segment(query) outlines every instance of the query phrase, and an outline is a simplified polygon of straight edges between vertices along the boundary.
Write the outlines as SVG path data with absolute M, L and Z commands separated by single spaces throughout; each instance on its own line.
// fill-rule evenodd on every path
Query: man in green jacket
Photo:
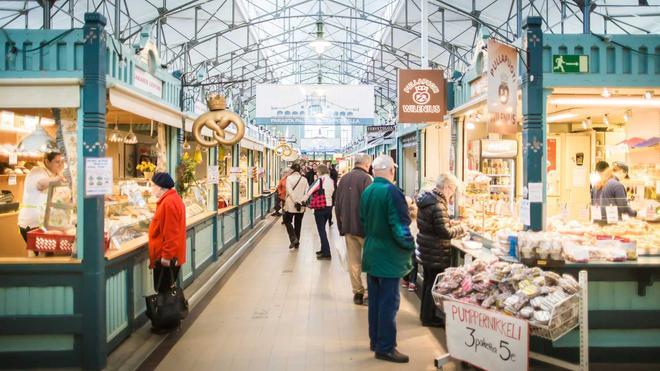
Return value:
M 396 350 L 396 314 L 399 308 L 400 300 L 399 285 L 400 279 L 412 269 L 411 254 L 415 247 L 414 239 L 409 228 L 411 221 L 405 197 L 401 190 L 393 184 L 396 166 L 391 156 L 381 155 L 373 161 L 374 181 L 363 193 L 360 200 L 360 221 L 364 228 L 365 238 L 362 266 L 363 271 L 367 273 L 369 298 L 368 305 L 369 331 L 371 350 L 375 352 L 375 358 L 398 363 L 408 363 L 409 357 Z

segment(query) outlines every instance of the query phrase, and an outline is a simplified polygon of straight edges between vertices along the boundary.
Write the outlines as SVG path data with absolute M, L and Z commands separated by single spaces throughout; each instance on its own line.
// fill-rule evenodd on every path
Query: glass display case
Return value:
M 195 182 L 195 184 L 190 185 L 189 190 L 183 198 L 186 210 L 186 218 L 194 217 L 200 214 L 209 210 L 207 198 L 209 194 L 208 188 L 206 182 Z
M 76 206 L 72 199 L 72 194 L 70 185 L 66 184 L 60 185 L 49 185 L 47 193 L 47 199 L 44 217 L 44 221 L 43 225 L 46 230 L 58 230 L 70 235 L 75 235 L 76 219 L 77 219 Z
M 121 245 L 127 242 L 146 235 L 156 207 L 157 200 L 151 196 L 150 191 L 149 181 L 144 179 L 120 180 L 115 186 L 115 192 L 105 204 L 105 232 L 110 236 L 110 249 L 119 249 Z

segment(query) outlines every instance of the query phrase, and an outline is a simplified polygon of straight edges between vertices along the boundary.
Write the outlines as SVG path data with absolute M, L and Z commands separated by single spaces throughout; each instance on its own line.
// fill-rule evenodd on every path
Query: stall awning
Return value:
M 109 89 L 109 98 L 111 106 L 118 109 L 126 111 L 153 121 L 160 122 L 173 127 L 178 128 L 182 128 L 182 119 L 185 117 L 183 113 L 171 107 L 144 96 L 120 85 L 111 86 Z
M 49 108 L 53 107 L 62 108 L 78 108 L 80 105 L 80 88 L 81 80 L 77 78 L 43 78 L 21 79 L 11 78 L 9 79 L 0 79 L 0 108 L 8 109 L 31 108 Z

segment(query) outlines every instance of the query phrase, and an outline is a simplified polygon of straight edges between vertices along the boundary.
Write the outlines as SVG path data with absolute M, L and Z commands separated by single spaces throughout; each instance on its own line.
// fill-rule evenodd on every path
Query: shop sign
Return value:
M 146 92 L 162 98 L 162 81 L 145 71 L 139 68 L 134 68 L 133 84 L 136 88 Z
M 589 73 L 589 57 L 585 55 L 553 55 L 553 73 Z
M 398 72 L 398 123 L 418 123 L 437 122 L 442 121 L 446 111 L 446 84 L 443 70 L 414 70 L 400 69 Z
M 518 144 L 516 140 L 482 140 L 482 151 L 481 156 L 485 158 L 513 158 L 517 156 L 517 146 Z
M 389 142 L 393 140 L 396 129 L 396 125 L 377 125 L 375 126 L 367 126 L 367 133 L 366 135 L 367 145 L 380 144 L 385 142 Z
M 113 193 L 113 180 L 112 176 L 113 172 L 112 165 L 112 157 L 103 157 L 101 158 L 85 158 L 85 196 L 88 197 L 110 195 Z
M 407 148 L 414 147 L 417 145 L 417 140 L 416 135 L 409 135 L 411 136 L 404 137 L 401 139 L 402 145 L 403 148 Z
M 483 76 L 481 76 L 476 79 L 470 83 L 470 98 L 474 98 L 483 95 L 487 90 L 487 80 L 488 79 Z
M 448 350 L 452 357 L 469 363 L 481 368 L 489 370 L 528 370 L 528 364 L 529 335 L 527 321 L 469 304 L 450 300 L 445 300 L 443 304 L 446 327 L 446 338 Z
M 219 168 L 216 164 L 215 166 L 209 166 L 207 171 L 208 183 L 209 184 L 218 184 L 219 182 Z
M 488 133 L 515 134 L 518 128 L 517 123 L 517 94 L 518 86 L 517 82 L 518 78 L 517 71 L 517 53 L 515 49 L 492 39 L 488 41 L 488 64 L 487 79 L 488 77 L 487 99 L 489 116 L 488 123 Z

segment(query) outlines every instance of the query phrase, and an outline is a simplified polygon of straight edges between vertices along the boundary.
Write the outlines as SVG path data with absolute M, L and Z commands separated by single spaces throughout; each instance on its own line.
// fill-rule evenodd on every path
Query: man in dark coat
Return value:
M 354 303 L 361 306 L 364 302 L 364 297 L 365 289 L 361 278 L 362 268 L 362 252 L 364 244 L 364 234 L 359 215 L 360 198 L 364 190 L 372 183 L 373 179 L 367 172 L 371 164 L 372 160 L 370 156 L 363 153 L 355 155 L 355 166 L 353 170 L 342 177 L 338 184 L 335 194 L 336 200 L 335 209 L 336 207 L 337 223 L 340 234 L 345 237 L 349 271 L 354 297 Z
M 442 320 L 435 315 L 435 306 L 432 296 L 432 287 L 436 276 L 450 266 L 451 252 L 451 239 L 458 238 L 466 232 L 465 228 L 459 224 L 453 225 L 448 212 L 448 202 L 452 199 L 459 181 L 452 174 L 444 173 L 437 178 L 435 189 L 421 193 L 415 200 L 418 208 L 417 219 L 418 229 L 416 255 L 418 261 L 423 266 L 424 276 L 420 315 L 420 319 L 423 325 L 436 327 L 443 325 Z

